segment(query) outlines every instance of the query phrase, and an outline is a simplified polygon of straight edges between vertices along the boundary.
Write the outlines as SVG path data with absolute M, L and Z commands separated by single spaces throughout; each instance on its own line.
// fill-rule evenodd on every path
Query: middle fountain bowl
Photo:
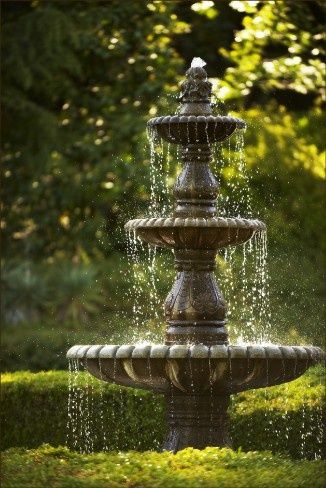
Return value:
M 157 218 L 135 219 L 126 223 L 125 228 L 128 231 L 134 231 L 139 238 L 146 242 L 159 247 L 165 247 L 178 250 L 184 249 L 203 250 L 215 250 L 229 246 L 241 244 L 252 238 L 256 232 L 266 230 L 265 224 L 259 220 L 255 220 L 239 218 L 229 218 L 215 217 L 207 218 L 199 217 L 195 218 L 189 217 L 185 218 L 181 217 L 173 218 Z

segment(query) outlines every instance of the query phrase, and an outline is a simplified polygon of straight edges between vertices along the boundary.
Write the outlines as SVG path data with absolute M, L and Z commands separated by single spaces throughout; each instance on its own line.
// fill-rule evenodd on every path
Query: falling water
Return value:
M 93 411 L 93 400 L 94 394 L 93 387 L 94 381 L 93 377 L 87 372 L 85 372 L 85 393 L 86 393 L 85 397 L 84 420 L 84 436 L 85 442 L 84 453 L 91 453 L 94 451 L 93 428 L 93 422 L 94 418 Z M 86 364 L 85 365 L 85 370 L 87 366 L 87 359 L 85 359 Z
M 169 382 L 170 390 L 170 394 L 168 398 L 170 399 L 170 407 L 171 423 L 174 427 L 175 408 L 174 390 L 174 386 L 171 378 Z
M 250 188 L 250 181 L 244 156 L 244 129 L 235 131 L 233 136 L 226 141 L 226 142 L 215 144 L 213 148 L 213 154 L 214 158 L 212 167 L 217 177 L 218 183 L 223 179 L 223 184 L 220 184 L 221 192 L 218 197 L 218 214 L 221 216 L 229 216 L 250 218 L 252 215 L 252 206 Z
M 326 435 L 324 427 L 324 418 L 323 405 L 325 401 L 324 392 L 324 385 L 322 381 L 322 377 L 325 378 L 325 368 L 322 373 L 319 374 L 319 384 L 320 396 L 318 399 L 318 404 L 316 424 L 317 431 L 316 440 L 317 448 L 315 454 L 315 459 L 321 459 L 323 452 L 322 453 L 324 436 Z
M 104 382 L 102 370 L 102 362 L 100 358 L 99 359 L 99 368 L 101 380 L 99 387 L 100 389 L 100 395 L 99 408 L 100 416 L 99 414 L 100 422 L 100 433 L 102 436 L 102 441 L 103 449 L 104 451 L 108 451 L 107 437 L 107 431 L 106 433 L 107 428 L 104 419 L 104 413 L 105 409 L 103 391 L 105 383 Z M 114 409 L 111 409 L 112 415 L 114 415 Z M 113 424 L 114 426 L 114 421 Z
M 305 457 L 306 449 L 306 444 L 308 429 L 306 423 L 307 425 L 307 419 L 308 421 L 306 410 L 306 400 L 304 394 L 302 397 L 302 403 L 303 401 L 302 408 L 302 419 L 301 428 L 300 449 L 300 457 L 303 458 Z
M 241 264 L 236 254 L 236 248 L 227 249 L 223 250 L 226 263 L 226 276 L 223 282 L 225 295 L 229 304 L 228 318 L 230 322 L 235 319 L 237 323 L 231 323 L 230 327 L 236 335 L 239 342 L 245 341 L 270 342 L 270 319 L 269 286 L 267 263 L 267 237 L 266 232 L 257 232 L 253 241 L 243 245 Z M 249 179 L 244 157 L 244 130 L 237 130 L 234 137 L 228 139 L 227 147 L 223 144 L 215 144 L 215 169 L 218 179 L 225 178 L 226 182 L 221 186 L 227 189 L 225 193 L 219 196 L 218 205 L 218 213 L 222 216 L 228 215 L 250 217 L 252 213 L 252 206 Z M 149 207 L 152 216 L 165 215 L 167 208 L 163 203 L 162 194 L 164 183 L 162 178 L 164 167 L 164 147 L 162 141 L 159 142 L 152 129 L 148 131 L 151 153 L 151 199 Z M 152 316 L 157 318 L 158 312 L 157 275 L 155 265 L 156 254 L 155 249 L 149 247 L 148 256 L 148 262 L 149 280 L 151 287 L 149 300 Z M 235 293 L 233 276 L 237 274 L 241 279 L 236 291 L 240 299 L 234 300 Z M 139 308 L 141 302 L 138 296 L 135 300 L 135 313 L 141 315 Z M 136 276 L 135 298 L 142 286 Z M 239 274 L 231 269 L 238 263 L 240 267 Z M 168 146 L 168 164 L 170 169 L 170 147 Z M 165 193 L 168 193 L 167 180 L 165 176 Z M 198 131 L 195 125 L 195 136 L 198 140 Z M 189 140 L 189 124 L 187 124 L 187 132 Z M 206 126 L 207 140 L 209 144 L 208 135 Z M 171 137 L 170 125 L 168 129 Z
M 148 138 L 150 146 L 150 197 L 149 214 L 153 217 L 158 217 L 159 215 L 160 192 L 159 183 L 160 174 L 159 169 L 159 163 L 162 159 L 156 157 L 157 153 L 157 146 L 155 143 L 157 140 L 154 132 L 150 127 L 148 130 Z
M 196 392 L 194 381 L 194 377 L 192 365 L 192 361 L 190 355 L 188 358 L 188 362 L 190 377 L 190 383 L 191 393 L 193 397 L 194 401 L 194 408 L 196 412 L 197 427 L 198 425 L 199 427 L 199 406 L 197 401 Z
M 225 263 L 225 273 L 223 277 L 223 291 L 229 305 L 228 314 L 230 333 L 235 335 L 238 342 L 270 342 L 270 325 L 269 278 L 267 264 L 267 235 L 265 231 L 260 231 L 255 234 L 254 238 L 242 246 L 242 257 L 239 256 L 239 251 L 236 247 L 226 248 L 220 251 Z M 218 215 L 223 216 L 245 217 L 249 218 L 252 214 L 252 205 L 250 191 L 250 182 L 244 158 L 244 130 L 238 130 L 235 134 L 235 139 L 230 137 L 226 143 L 215 144 L 213 168 L 218 180 L 225 179 L 222 186 L 224 190 L 218 197 Z
M 157 251 L 156 247 L 150 246 L 144 246 L 141 240 L 137 237 L 135 231 L 128 234 L 127 252 L 132 285 L 130 293 L 133 303 L 133 314 L 132 321 L 134 326 L 135 334 L 133 338 L 137 342 L 148 341 L 152 335 L 151 330 L 143 331 L 143 325 L 149 321 L 159 322 L 158 321 L 162 306 L 157 287 L 158 280 L 159 268 L 157 261 Z M 170 188 L 170 173 L 171 169 L 170 164 L 170 143 L 167 147 L 167 153 L 165 155 L 164 142 L 158 138 L 154 128 L 148 128 L 148 137 L 150 149 L 150 200 L 148 208 L 148 215 L 151 217 L 161 217 L 169 214 L 171 205 Z
M 226 298 L 228 305 L 228 311 L 229 329 L 231 334 L 236 336 L 240 335 L 235 321 L 233 321 L 234 314 L 236 311 L 236 301 L 231 299 L 233 294 L 234 286 L 234 254 L 237 248 L 233 247 L 226 247 L 221 253 L 224 260 L 223 264 L 224 268 L 223 285 L 224 294 Z
M 210 445 L 212 443 L 213 425 L 213 414 L 214 410 L 213 393 L 213 387 L 214 381 L 212 368 L 211 363 L 211 358 L 209 355 L 208 359 L 209 375 L 209 379 L 210 399 L 210 413 L 209 434 L 209 441 Z
M 74 450 L 81 451 L 80 441 L 84 439 L 84 417 L 85 413 L 84 394 L 84 389 L 81 385 L 81 377 L 79 367 L 79 362 L 76 358 L 72 360 L 69 360 L 68 403 L 67 441 L 67 444 L 71 446 Z
M 93 451 L 93 439 L 91 429 L 92 416 L 92 412 L 90 412 L 90 376 L 87 372 L 81 375 L 78 375 L 76 393 L 77 393 L 78 411 L 77 415 L 78 443 L 76 447 L 79 452 L 84 453 L 89 453 Z
M 84 417 L 85 413 L 84 394 L 85 394 L 84 389 L 82 384 L 81 386 L 81 380 L 82 376 L 78 371 L 76 379 L 75 397 L 76 397 L 75 401 L 76 407 L 76 442 L 74 446 L 75 450 L 80 451 L 78 452 L 83 452 L 83 448 L 80 444 L 80 442 L 84 441 Z
M 170 214 L 172 210 L 172 204 L 173 198 L 172 200 L 171 183 L 172 179 L 170 175 L 172 170 L 170 162 L 171 154 L 171 146 L 169 142 L 167 144 L 167 148 L 165 160 L 165 180 L 166 202 L 166 215 Z
M 259 334 L 258 340 L 260 342 L 271 342 L 271 315 L 269 289 L 269 277 L 267 261 L 267 255 L 268 251 L 267 246 L 267 231 L 261 231 L 255 234 L 254 242 L 256 247 L 255 251 L 256 257 L 255 261 L 254 288 L 255 294 L 251 297 L 258 313 L 258 325 L 257 329 Z
M 78 433 L 77 429 L 78 415 L 77 396 L 76 394 L 79 368 L 79 362 L 75 359 L 70 359 L 69 362 L 69 369 L 68 392 L 68 411 L 67 434 L 66 439 L 67 445 L 71 445 L 72 447 L 76 449 L 78 444 Z
M 157 319 L 159 317 L 158 310 L 158 304 L 159 298 L 158 300 L 157 282 L 156 269 L 157 271 L 156 264 L 156 254 L 157 252 L 156 247 L 148 246 L 148 267 L 150 279 L 150 292 L 149 290 L 150 298 L 150 310 L 151 316 Z
M 288 418 L 288 398 L 289 392 L 288 383 L 285 383 L 284 386 L 285 391 L 284 400 L 284 410 L 282 414 L 282 418 L 284 429 L 282 433 L 281 432 L 282 437 L 284 440 L 284 446 L 286 451 L 288 449 L 289 441 L 289 436 L 290 430 Z
M 142 307 L 143 301 L 142 297 L 145 291 L 144 288 L 141 271 L 141 263 L 140 256 L 137 239 L 135 231 L 128 233 L 127 238 L 127 256 L 129 267 L 128 265 L 129 273 L 131 274 L 129 282 L 131 283 L 130 297 L 133 303 L 132 310 L 132 321 L 134 326 L 138 328 L 141 324 L 144 316 L 144 311 Z
M 228 311 L 229 329 L 231 334 L 238 343 L 256 342 L 261 343 L 268 343 L 271 339 L 271 316 L 269 298 L 269 278 L 267 258 L 267 236 L 265 231 L 258 231 L 255 235 L 252 240 L 244 244 L 242 248 L 230 247 L 221 251 L 223 276 L 222 284 L 223 288 L 223 293 L 228 304 Z
M 236 202 L 234 211 L 233 215 L 240 217 L 240 216 L 248 218 L 252 217 L 252 206 L 250 188 L 250 181 L 245 162 L 244 153 L 244 129 L 235 132 L 235 151 L 236 173 L 236 177 L 233 189 L 237 196 L 234 200 Z
M 150 150 L 150 201 L 148 211 L 148 215 L 151 217 L 160 217 L 167 216 L 169 213 L 171 204 L 170 191 L 170 163 L 171 151 L 170 144 L 167 144 L 167 151 L 164 150 L 166 145 L 163 140 L 159 138 L 153 128 L 148 128 L 147 132 Z M 170 133 L 170 123 L 168 127 L 169 135 Z
M 252 328 L 252 317 L 248 315 L 248 311 L 252 312 L 252 307 L 250 307 L 250 289 L 248 285 L 248 279 L 247 275 L 249 270 L 247 264 L 247 243 L 244 243 L 242 247 L 243 253 L 241 268 L 240 272 L 241 286 L 242 284 L 241 294 L 242 298 L 240 306 L 240 318 L 241 330 L 243 331 L 242 335 L 245 339 L 248 333 Z

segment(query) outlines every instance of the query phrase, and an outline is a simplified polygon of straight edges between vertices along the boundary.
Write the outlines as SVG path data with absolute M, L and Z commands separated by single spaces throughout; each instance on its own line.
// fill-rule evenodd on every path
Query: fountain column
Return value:
M 226 321 L 226 303 L 217 285 L 214 272 L 217 250 L 201 243 L 196 237 L 196 230 L 188 229 L 188 237 L 193 243 L 192 248 L 185 250 L 182 242 L 174 251 L 177 274 L 176 280 L 165 302 L 165 316 L 168 323 L 166 334 L 166 344 L 203 343 L 207 345 L 220 344 L 228 344 L 228 335 L 225 327 Z M 218 184 L 209 166 L 211 159 L 211 149 L 209 144 L 188 144 L 182 148 L 183 169 L 176 182 L 174 192 L 177 204 L 174 213 L 174 218 L 191 219 L 203 218 L 207 219 L 216 216 L 216 207 L 215 203 L 218 191 Z
M 187 447 L 194 447 L 197 449 L 203 449 L 208 446 L 231 447 L 231 440 L 229 434 L 229 419 L 227 411 L 230 401 L 229 395 L 215 397 L 211 396 L 195 395 L 189 395 L 187 396 L 178 394 L 173 397 L 173 404 L 170 396 L 166 398 L 167 406 L 167 411 L 166 415 L 169 428 L 168 434 L 163 445 L 163 450 L 167 450 L 172 452 L 176 452 Z

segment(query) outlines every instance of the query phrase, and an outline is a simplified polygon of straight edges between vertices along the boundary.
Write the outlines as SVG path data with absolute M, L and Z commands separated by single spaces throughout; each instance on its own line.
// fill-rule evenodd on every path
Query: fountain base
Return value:
M 190 447 L 198 449 L 203 449 L 208 446 L 221 447 L 231 447 L 231 440 L 229 436 L 229 420 L 227 411 L 230 401 L 229 395 L 214 397 L 210 395 L 176 395 L 173 393 L 165 396 L 167 408 L 167 422 L 169 430 L 163 445 L 163 450 L 170 451 L 174 453 L 185 448 Z

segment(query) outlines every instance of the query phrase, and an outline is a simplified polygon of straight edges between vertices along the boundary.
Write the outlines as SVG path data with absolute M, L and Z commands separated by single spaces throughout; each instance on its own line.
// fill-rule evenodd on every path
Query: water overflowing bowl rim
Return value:
M 170 115 L 166 116 L 162 116 L 153 118 L 147 121 L 147 126 L 148 126 L 180 123 L 182 124 L 197 123 L 203 123 L 211 125 L 226 124 L 235 124 L 238 129 L 244 129 L 248 126 L 245 121 L 239 118 L 228 116 L 201 115 L 200 115 Z
M 266 225 L 261 221 L 256 219 L 234 218 L 215 217 L 207 218 L 200 217 L 196 218 L 187 217 L 183 218 L 181 217 L 169 218 L 152 218 L 148 218 L 132 219 L 127 222 L 124 227 L 126 230 L 130 230 L 142 228 L 155 228 L 159 227 L 170 228 L 168 227 L 177 228 L 201 227 L 216 228 L 239 228 L 255 230 L 266 230 Z
M 241 359 L 253 360 L 262 359 L 267 361 L 271 359 L 302 361 L 308 361 L 315 363 L 325 360 L 325 353 L 321 348 L 313 346 L 287 346 L 269 345 L 265 346 L 259 345 L 217 345 L 207 346 L 203 344 L 177 344 L 168 346 L 163 344 L 147 344 L 143 345 L 135 344 L 111 345 L 107 344 L 105 345 L 80 345 L 72 346 L 65 355 L 69 359 L 131 359 L 135 360 L 140 359 L 185 359 L 189 358 L 198 359 L 222 359 L 226 360 Z

